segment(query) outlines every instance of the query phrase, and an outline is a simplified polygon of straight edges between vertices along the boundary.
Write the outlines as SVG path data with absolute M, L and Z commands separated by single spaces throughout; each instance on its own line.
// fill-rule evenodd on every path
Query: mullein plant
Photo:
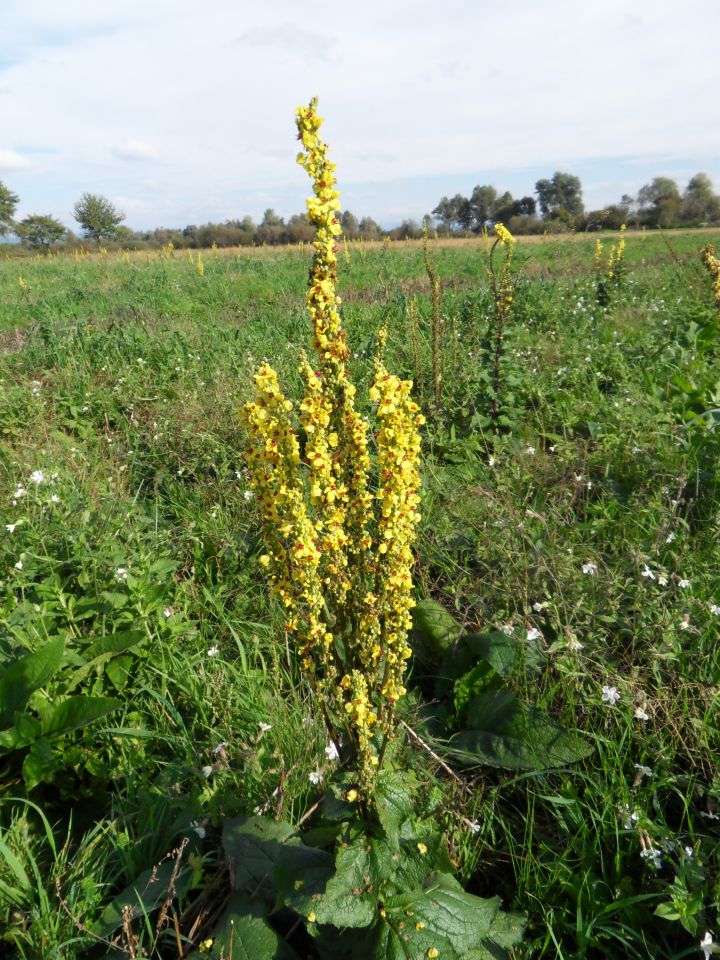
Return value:
M 594 264 L 596 276 L 598 304 L 602 307 L 606 306 L 610 303 L 612 289 L 619 290 L 622 286 L 625 274 L 625 265 L 624 258 L 626 225 L 622 224 L 620 228 L 620 238 L 617 244 L 611 244 L 607 260 L 605 262 L 603 243 L 597 238 L 594 253 Z
M 493 301 L 494 316 L 492 389 L 492 400 L 491 411 L 494 421 L 499 417 L 502 388 L 502 373 L 501 368 L 506 325 L 512 309 L 516 279 L 512 271 L 515 240 L 510 231 L 499 221 L 494 227 L 495 239 L 487 252 L 488 264 L 488 273 Z M 503 254 L 499 270 L 495 267 L 494 255 L 499 246 Z
M 302 353 L 299 367 L 305 388 L 298 408 L 283 394 L 275 370 L 265 362 L 254 375 L 255 398 L 241 412 L 249 435 L 247 464 L 261 514 L 265 552 L 259 559 L 285 612 L 285 627 L 335 740 L 341 734 L 358 777 L 347 797 L 367 804 L 389 739 L 393 736 L 396 704 L 406 692 L 403 681 L 411 651 L 406 636 L 411 625 L 413 546 L 418 521 L 420 430 L 424 420 L 411 396 L 411 384 L 388 372 L 381 357 L 385 333 L 380 335 L 380 355 L 375 359 L 370 398 L 377 406 L 377 430 L 373 437 L 367 420 L 356 410 L 356 390 L 348 375 L 349 348 L 340 315 L 341 299 L 337 292 L 338 243 L 341 233 L 335 167 L 319 134 L 322 122 L 314 100 L 296 110 L 297 136 L 303 146 L 296 159 L 313 181 L 313 196 L 307 200 L 307 214 L 315 229 L 314 254 L 306 297 L 313 330 L 313 358 Z
M 720 312 L 720 259 L 718 259 L 715 247 L 712 245 L 708 245 L 701 250 L 702 261 L 711 278 L 712 288 L 716 306 Z

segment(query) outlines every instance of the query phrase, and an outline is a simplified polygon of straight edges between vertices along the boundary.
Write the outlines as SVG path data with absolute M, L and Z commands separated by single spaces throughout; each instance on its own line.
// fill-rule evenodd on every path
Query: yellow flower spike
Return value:
M 710 274 L 713 294 L 717 308 L 720 312 L 720 259 L 717 258 L 715 246 L 711 245 L 707 245 L 701 252 L 702 261 L 709 274 Z
M 260 559 L 274 592 L 286 611 L 286 631 L 331 723 L 344 727 L 357 759 L 358 787 L 345 795 L 352 802 L 369 795 L 382 758 L 378 736 L 390 733 L 395 704 L 406 692 L 402 683 L 410 651 L 407 642 L 412 604 L 412 547 L 418 520 L 420 427 L 424 421 L 410 395 L 411 383 L 392 376 L 378 359 L 371 397 L 378 405 L 377 482 L 372 477 L 368 425 L 355 408 L 356 391 L 347 372 L 350 353 L 341 322 L 337 275 L 340 202 L 334 169 L 319 133 L 322 123 L 314 100 L 295 111 L 301 149 L 297 158 L 312 180 L 313 192 L 307 203 L 307 215 L 315 229 L 314 253 L 306 297 L 313 333 L 314 358 L 300 356 L 300 371 L 305 389 L 297 411 L 281 391 L 275 371 L 265 362 L 255 374 L 255 398 L 244 406 L 242 416 L 250 437 L 246 457 L 250 480 L 262 517 L 265 551 Z M 381 353 L 386 335 L 382 331 L 378 339 Z

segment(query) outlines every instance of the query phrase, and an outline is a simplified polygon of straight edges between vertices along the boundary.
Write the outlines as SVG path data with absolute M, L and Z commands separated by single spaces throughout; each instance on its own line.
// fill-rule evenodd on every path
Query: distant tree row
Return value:
M 477 185 L 469 196 L 443 197 L 431 213 L 441 234 L 480 233 L 484 227 L 500 221 L 517 234 L 567 229 L 581 230 L 618 229 L 621 224 L 662 228 L 720 223 L 720 200 L 707 173 L 699 173 L 690 179 L 683 193 L 672 178 L 657 177 L 641 188 L 636 198 L 626 194 L 617 202 L 599 210 L 585 211 L 579 177 L 559 171 L 550 178 L 536 181 L 534 195 L 516 198 L 508 191 L 501 193 L 492 185 Z M 295 214 L 286 221 L 271 208 L 266 210 L 259 225 L 250 217 L 173 229 L 159 228 L 149 231 L 133 231 L 122 225 L 126 215 L 104 196 L 85 192 L 73 207 L 73 216 L 82 229 L 83 239 L 105 244 L 114 241 L 128 247 L 158 247 L 171 242 L 174 246 L 197 248 L 308 242 L 313 240 L 314 231 L 305 214 Z M 32 214 L 17 223 L 14 219 L 19 197 L 0 181 L 0 237 L 12 234 L 29 247 L 46 249 L 59 242 L 76 243 L 79 239 L 51 215 Z M 340 214 L 344 236 L 372 240 L 387 236 L 396 239 L 421 236 L 422 230 L 415 220 L 406 220 L 392 230 L 384 231 L 370 216 L 359 219 L 348 210 Z
M 566 228 L 578 230 L 616 229 L 624 223 L 629 226 L 670 227 L 720 223 L 720 197 L 714 191 L 712 182 L 707 174 L 699 173 L 692 177 L 683 194 L 675 181 L 666 177 L 657 177 L 641 189 L 636 198 L 626 194 L 617 202 L 599 210 L 585 211 L 582 196 L 582 185 L 578 176 L 558 171 L 549 179 L 538 180 L 535 185 L 537 200 L 529 195 L 516 200 L 509 191 L 500 194 L 493 185 L 477 185 L 469 198 L 458 194 L 451 198 L 443 197 L 432 212 L 441 231 L 448 233 L 462 231 L 480 233 L 483 228 L 496 222 L 503 222 L 515 233 L 529 233 Z

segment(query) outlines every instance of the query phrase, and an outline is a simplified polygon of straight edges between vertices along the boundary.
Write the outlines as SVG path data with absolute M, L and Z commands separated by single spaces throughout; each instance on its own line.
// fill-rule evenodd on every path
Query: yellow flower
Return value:
M 420 842 L 418 843 L 417 844 L 417 848 L 422 855 L 425 855 L 427 852 L 427 847 L 424 843 Z

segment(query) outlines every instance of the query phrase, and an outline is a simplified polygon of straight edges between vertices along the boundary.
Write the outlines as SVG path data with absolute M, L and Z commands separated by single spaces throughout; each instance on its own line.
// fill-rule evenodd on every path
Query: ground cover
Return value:
M 622 282 L 599 304 L 593 236 L 518 243 L 515 259 L 517 283 L 504 337 L 500 385 L 493 382 L 495 316 L 483 243 L 429 244 L 429 258 L 439 278 L 436 358 L 433 354 L 433 300 L 421 246 L 414 243 L 341 246 L 341 289 L 360 409 L 366 412 L 378 329 L 388 326 L 387 363 L 415 383 L 425 413 L 422 515 L 415 574 L 420 607 L 400 754 L 415 774 L 423 814 L 445 826 L 452 866 L 467 889 L 528 917 L 519 957 L 677 957 L 698 955 L 700 939 L 717 927 L 720 782 L 717 773 L 720 594 L 717 578 L 718 516 L 716 416 L 718 311 L 698 251 L 711 235 L 628 236 Z M 8 957 L 105 957 L 112 939 L 123 956 L 177 957 L 182 939 L 220 950 L 213 924 L 230 888 L 222 832 L 225 819 L 256 813 L 298 824 L 316 802 L 331 768 L 321 716 L 300 676 L 263 578 L 258 510 L 249 488 L 238 409 L 251 395 L 251 373 L 267 357 L 294 399 L 300 395 L 297 351 L 310 340 L 304 305 L 309 249 L 107 255 L 0 261 L 0 669 L 0 729 L 0 930 Z M 146 897 L 147 918 L 122 918 L 123 890 L 144 886 L 155 869 L 165 871 L 158 903 Z M 540 731 L 543 716 L 588 745 L 588 751 L 517 736 L 518 716 Z M 467 713 L 511 695 L 516 724 Z M 40 651 L 33 683 L 10 672 L 16 659 Z M 157 919 L 176 864 L 187 864 L 163 917 Z M 299 945 L 323 955 L 322 940 Z

